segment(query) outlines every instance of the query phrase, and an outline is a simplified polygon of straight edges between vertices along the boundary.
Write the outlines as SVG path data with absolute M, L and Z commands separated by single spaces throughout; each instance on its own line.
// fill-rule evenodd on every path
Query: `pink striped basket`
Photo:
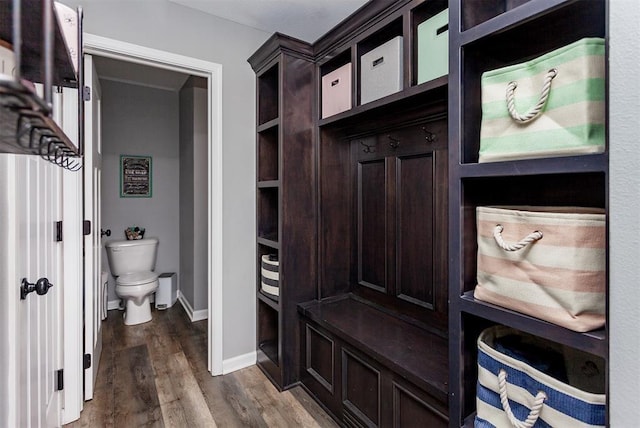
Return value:
M 548 321 L 575 331 L 584 332 L 602 327 L 605 322 L 606 262 L 606 223 L 604 210 L 593 208 L 565 207 L 477 207 L 477 285 L 473 294 L 476 299 L 488 302 Z

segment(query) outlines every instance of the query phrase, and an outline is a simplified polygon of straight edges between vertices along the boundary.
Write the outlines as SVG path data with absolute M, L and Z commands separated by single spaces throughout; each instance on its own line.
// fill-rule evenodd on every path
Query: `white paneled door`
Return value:
M 0 407 L 0 426 L 39 427 L 60 426 L 62 403 L 58 380 L 58 370 L 62 369 L 63 338 L 62 333 L 62 243 L 56 240 L 56 223 L 61 217 L 61 178 L 62 169 L 36 156 L 2 154 L 0 158 L 0 298 L 3 303 L 3 313 L 0 334 L 2 341 L 0 376 L 2 403 Z M 20 288 L 23 282 L 37 285 L 37 290 L 22 296 Z
M 92 365 L 84 371 L 84 394 L 85 400 L 92 400 L 102 347 L 102 308 L 104 296 L 101 290 L 101 222 L 100 216 L 101 208 L 100 202 L 101 194 L 101 108 L 99 81 L 91 55 L 85 55 L 85 84 L 90 90 L 90 100 L 85 102 L 85 125 L 84 196 L 84 219 L 91 223 L 90 233 L 85 236 L 84 246 L 85 250 L 84 264 L 85 268 L 84 289 L 84 326 L 85 336 L 84 341 L 85 355 L 88 354 Z

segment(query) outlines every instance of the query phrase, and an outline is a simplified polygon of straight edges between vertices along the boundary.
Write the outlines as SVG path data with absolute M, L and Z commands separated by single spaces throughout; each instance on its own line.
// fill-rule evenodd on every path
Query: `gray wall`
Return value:
M 180 285 L 181 293 L 195 311 L 208 309 L 207 246 L 208 213 L 207 208 L 208 195 L 207 102 L 206 80 L 191 77 L 180 91 L 180 142 L 179 146 L 180 158 L 180 265 L 181 278 Z
M 177 272 L 180 281 L 179 265 L 180 251 L 179 244 L 179 155 L 178 150 L 179 132 L 179 100 L 176 92 L 105 80 L 101 80 L 102 98 L 102 229 L 111 229 L 113 235 L 105 240 L 124 239 L 124 228 L 135 225 L 146 229 L 145 237 L 155 237 L 159 239 L 156 272 Z M 121 154 L 134 155 L 148 155 L 152 157 L 152 198 L 121 198 L 119 191 L 119 162 Z M 116 299 L 112 277 L 110 277 L 109 300 Z M 108 263 L 103 256 L 103 269 L 108 270 Z
M 610 306 L 609 322 L 610 340 L 610 426 L 615 427 L 637 426 L 640 415 L 638 403 L 638 392 L 640 388 L 640 366 L 637 361 L 640 354 L 640 336 L 637 331 L 640 326 L 640 289 L 638 282 L 640 275 L 640 247 L 638 243 L 640 232 L 640 155 L 638 139 L 640 132 L 640 121 L 637 114 L 640 109 L 640 72 L 638 66 L 638 57 L 640 53 L 640 4 L 635 0 L 613 0 L 609 2 L 610 26 L 610 61 L 609 65 L 610 99 L 610 224 L 610 288 L 609 292 Z
M 223 68 L 223 230 L 223 358 L 227 359 L 255 351 L 255 140 L 255 77 L 246 59 L 269 37 L 268 33 L 212 16 L 162 0 L 63 0 L 63 3 L 73 6 L 81 5 L 84 10 L 86 32 L 92 34 L 221 64 Z

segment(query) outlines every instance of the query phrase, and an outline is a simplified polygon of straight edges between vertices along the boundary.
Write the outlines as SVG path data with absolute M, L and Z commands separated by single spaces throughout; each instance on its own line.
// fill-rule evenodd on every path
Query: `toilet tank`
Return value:
M 153 271 L 155 268 L 155 264 L 157 252 L 158 240 L 154 238 L 135 240 L 111 241 L 105 244 L 107 257 L 111 272 L 115 277 L 123 274 L 142 271 Z

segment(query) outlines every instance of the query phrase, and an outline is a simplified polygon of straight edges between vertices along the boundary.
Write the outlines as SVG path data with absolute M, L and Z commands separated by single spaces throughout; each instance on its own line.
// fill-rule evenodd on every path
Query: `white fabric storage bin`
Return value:
M 348 63 L 329 73 L 322 77 L 322 119 L 350 109 L 352 101 L 351 95 L 352 91 L 351 78 L 351 63 Z
M 360 85 L 361 105 L 397 92 L 401 90 L 403 86 L 403 64 L 402 60 L 403 40 L 402 36 L 397 36 L 362 56 L 360 62 L 361 74 L 360 72 L 361 81 Z

